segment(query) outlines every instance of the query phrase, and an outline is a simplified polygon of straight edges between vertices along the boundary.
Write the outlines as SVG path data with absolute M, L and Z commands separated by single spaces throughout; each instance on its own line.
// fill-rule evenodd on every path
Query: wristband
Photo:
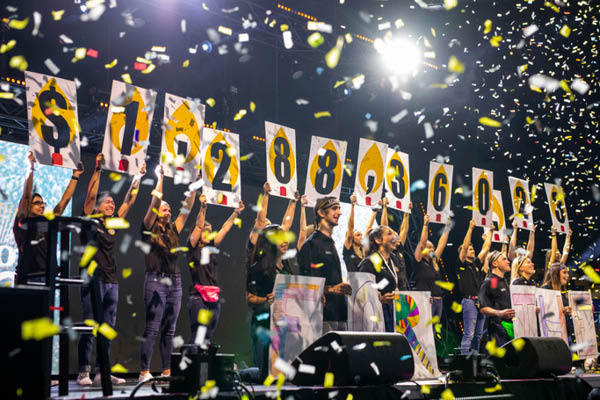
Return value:
M 79 177 L 73 176 L 72 175 L 71 180 L 75 180 L 78 181 L 79 179 Z

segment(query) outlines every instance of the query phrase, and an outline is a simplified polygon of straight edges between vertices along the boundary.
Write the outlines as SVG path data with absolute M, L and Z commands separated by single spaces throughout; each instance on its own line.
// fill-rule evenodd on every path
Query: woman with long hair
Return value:
M 348 222 L 347 231 L 345 237 L 342 255 L 348 272 L 356 272 L 360 263 L 366 256 L 366 251 L 362 243 L 363 237 L 363 233 L 354 229 L 355 215 L 355 208 L 357 201 L 356 194 L 350 195 L 351 207 Z M 372 226 L 372 222 L 376 213 L 372 213 L 371 220 L 368 230 Z
M 561 291 L 561 295 L 563 303 L 563 310 L 562 310 L 564 314 L 571 315 L 571 307 L 569 306 L 567 292 L 567 287 L 569 279 L 569 273 L 568 268 L 563 264 L 559 263 L 555 263 L 550 266 L 547 275 L 541 287 L 545 289 L 556 290 Z
M 179 238 L 195 200 L 196 190 L 188 190 L 181 211 L 173 223 L 171 219 L 171 207 L 167 202 L 162 200 L 164 173 L 161 165 L 158 170 L 158 178 L 156 186 L 152 193 L 152 199 L 145 215 L 141 229 L 142 240 L 149 245 L 149 250 L 146 254 L 145 259 L 146 272 L 144 283 L 145 325 L 141 347 L 141 364 L 139 381 L 145 381 L 152 378 L 149 369 L 156 337 L 161 333 L 161 339 L 159 344 L 162 366 L 162 376 L 170 376 L 170 365 L 174 334 L 177 320 L 181 306 L 182 289 L 180 268 L 177 264 L 178 254 Z

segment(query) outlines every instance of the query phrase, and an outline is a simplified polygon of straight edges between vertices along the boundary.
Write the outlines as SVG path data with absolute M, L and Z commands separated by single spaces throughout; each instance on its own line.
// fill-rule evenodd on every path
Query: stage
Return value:
M 542 399 L 585 399 L 592 389 L 600 386 L 600 374 L 585 374 L 578 376 L 570 374 L 551 379 L 501 380 L 501 388 L 494 387 L 495 385 L 483 382 L 454 384 L 446 386 L 444 380 L 428 380 L 401 382 L 394 385 L 368 386 L 359 387 L 353 386 L 325 388 L 321 386 L 304 386 L 284 385 L 281 389 L 281 399 L 307 399 L 347 399 L 350 393 L 353 399 L 433 399 L 440 398 L 447 399 L 448 392 L 443 393 L 448 387 L 456 399 L 525 399 L 529 400 Z M 53 387 L 51 391 L 51 399 L 129 399 L 137 382 L 135 378 L 129 378 L 125 385 L 115 386 L 111 397 L 103 397 L 100 387 L 80 387 L 74 380 L 69 382 L 69 396 L 58 396 L 58 387 Z M 241 387 L 236 390 L 220 391 L 215 398 L 220 399 L 240 399 L 245 393 L 249 398 L 261 399 L 274 398 L 275 386 L 269 386 L 245 384 L 246 392 Z M 155 384 L 155 392 L 148 382 L 140 388 L 133 398 L 148 399 L 180 399 L 187 400 L 193 398 L 185 393 L 167 393 L 168 383 Z M 210 398 L 201 395 L 197 398 Z

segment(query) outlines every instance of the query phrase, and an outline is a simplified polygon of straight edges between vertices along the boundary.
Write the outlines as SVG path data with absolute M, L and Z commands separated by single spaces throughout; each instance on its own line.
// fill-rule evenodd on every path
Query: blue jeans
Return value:
M 270 339 L 269 335 L 270 329 L 270 314 L 269 307 L 258 307 L 253 311 L 250 327 L 250 332 L 251 344 L 254 366 L 258 367 L 261 375 L 261 380 L 264 380 L 268 376 L 269 351 Z
M 467 354 L 472 350 L 479 352 L 481 338 L 482 338 L 486 317 L 478 310 L 473 299 L 463 298 L 461 302 L 463 317 L 464 336 L 462 337 L 460 350 L 463 355 Z
M 191 335 L 189 343 L 194 343 L 200 323 L 198 321 L 198 315 L 201 309 L 205 309 L 209 310 L 213 313 L 207 328 L 205 339 L 210 340 L 215 333 L 221 310 L 221 305 L 220 301 L 214 302 L 205 302 L 200 295 L 193 295 L 189 297 L 187 306 L 191 329 Z
M 162 370 L 170 369 L 171 357 L 174 336 L 177 320 L 181 306 L 182 293 L 181 274 L 165 274 L 152 272 L 145 275 L 144 288 L 145 318 L 145 329 L 143 335 L 143 341 L 141 345 L 141 371 L 149 370 L 153 351 L 156 338 L 160 331 L 161 337 L 159 344 L 162 366 Z M 171 286 L 160 281 L 165 278 L 171 279 Z
M 433 299 L 432 306 L 432 317 L 433 317 L 437 315 L 440 319 L 439 323 L 441 323 L 441 319 L 443 311 L 443 300 L 444 299 L 441 298 L 437 299 Z
M 395 332 L 394 319 L 394 303 L 382 303 L 384 321 L 385 327 L 385 331 L 388 332 Z
M 113 328 L 116 326 L 116 322 L 118 299 L 118 284 L 114 283 L 106 283 L 100 280 L 99 283 L 101 306 L 102 304 L 103 321 Z M 92 334 L 82 334 L 78 343 L 79 372 L 89 372 L 91 368 L 91 356 L 94 338 Z M 92 304 L 92 300 L 91 289 L 89 285 L 85 285 L 80 288 L 81 298 L 81 302 L 83 319 L 94 319 Z M 107 341 L 108 351 L 110 356 L 110 341 Z M 98 365 L 98 356 L 96 360 Z

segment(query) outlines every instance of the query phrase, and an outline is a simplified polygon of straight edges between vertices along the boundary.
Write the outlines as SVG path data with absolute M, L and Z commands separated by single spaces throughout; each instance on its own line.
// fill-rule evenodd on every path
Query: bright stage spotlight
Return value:
M 388 42 L 377 38 L 374 44 L 376 50 L 380 53 L 382 62 L 393 74 L 403 76 L 410 75 L 415 76 L 421 63 L 422 57 L 422 52 L 416 44 L 407 39 L 396 39 Z

